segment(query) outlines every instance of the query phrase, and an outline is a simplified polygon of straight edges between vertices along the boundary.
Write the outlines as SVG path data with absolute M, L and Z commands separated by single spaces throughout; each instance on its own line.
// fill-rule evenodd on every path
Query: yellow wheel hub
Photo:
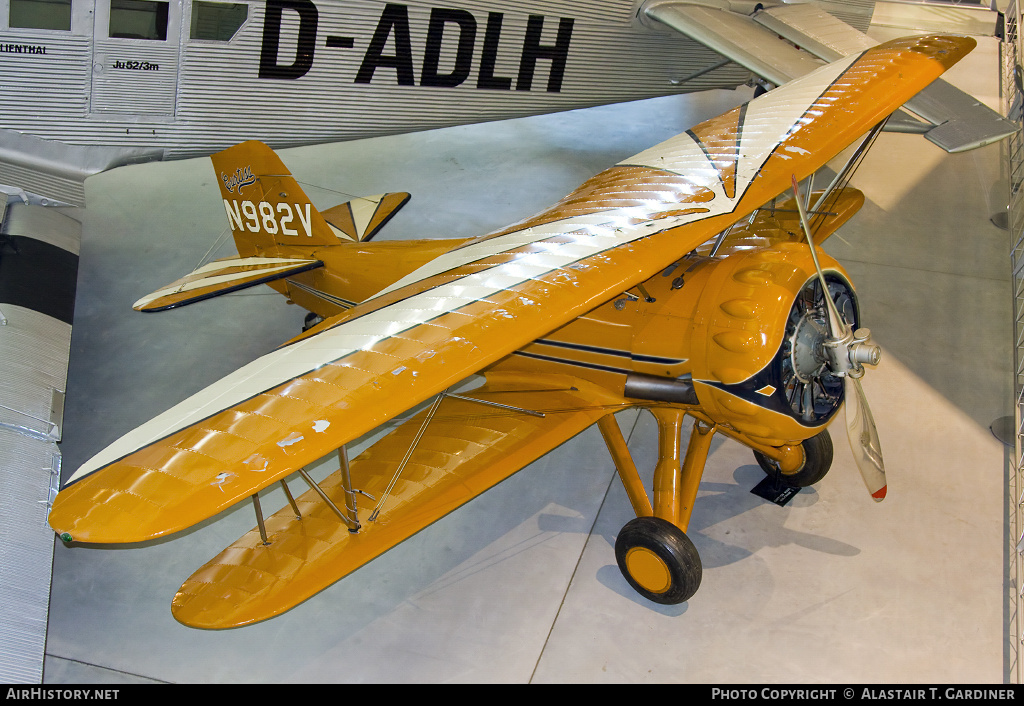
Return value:
M 671 575 L 667 565 L 659 556 L 652 551 L 643 547 L 634 547 L 626 553 L 625 562 L 630 575 L 638 583 L 649 592 L 657 594 L 666 592 L 671 586 Z

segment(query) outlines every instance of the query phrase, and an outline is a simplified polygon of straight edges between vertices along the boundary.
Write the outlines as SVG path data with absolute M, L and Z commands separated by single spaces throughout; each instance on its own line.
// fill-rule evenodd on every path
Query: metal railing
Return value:
M 1022 453 L 1022 405 L 1024 401 L 1024 135 L 1020 128 L 1022 121 L 1022 100 L 1024 96 L 1024 73 L 1021 69 L 1020 12 L 1014 0 L 1004 14 L 1004 35 L 1001 47 L 1001 90 L 1004 111 L 1008 118 L 1018 125 L 1018 130 L 1003 143 L 1008 183 L 1007 229 L 1010 235 L 1010 253 L 1013 293 L 1014 339 L 1014 449 L 1008 474 L 1007 509 L 1008 531 L 1008 618 L 1007 663 L 1009 680 L 1014 683 L 1024 683 L 1024 663 L 1020 651 L 1024 643 L 1024 525 L 1024 457 Z

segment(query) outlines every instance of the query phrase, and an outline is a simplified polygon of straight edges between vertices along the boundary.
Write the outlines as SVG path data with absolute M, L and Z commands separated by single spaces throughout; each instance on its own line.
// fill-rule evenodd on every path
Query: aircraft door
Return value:
M 94 116 L 108 114 L 112 116 L 135 115 L 154 117 L 174 115 L 177 91 L 182 13 L 182 3 L 176 0 L 97 0 L 95 10 L 94 40 L 95 44 L 90 109 Z

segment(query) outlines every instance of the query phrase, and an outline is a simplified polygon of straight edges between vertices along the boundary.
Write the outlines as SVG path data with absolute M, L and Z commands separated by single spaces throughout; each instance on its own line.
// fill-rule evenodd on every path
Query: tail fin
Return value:
M 230 226 L 240 255 L 249 256 L 272 251 L 276 245 L 333 245 L 341 242 L 319 212 L 315 208 L 278 156 L 266 145 L 257 141 L 246 141 L 211 156 Z

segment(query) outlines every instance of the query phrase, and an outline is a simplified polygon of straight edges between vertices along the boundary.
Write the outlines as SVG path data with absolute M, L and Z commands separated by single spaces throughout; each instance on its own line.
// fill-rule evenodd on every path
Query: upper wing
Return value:
M 876 41 L 815 5 L 808 3 L 788 4 L 761 10 L 749 17 L 721 9 L 691 4 L 682 0 L 671 0 L 645 6 L 645 14 L 705 45 L 775 85 L 780 85 L 815 69 L 823 61 L 834 61 L 845 56 L 857 55 L 875 45 Z M 905 121 L 899 129 L 925 133 L 925 137 L 948 152 L 966 151 L 997 141 L 1015 132 L 1015 125 L 971 96 L 940 79 L 907 101 L 906 107 L 927 122 Z M 794 43 L 806 51 L 795 49 Z
M 647 278 L 786 189 L 793 175 L 801 179 L 812 173 L 973 48 L 970 38 L 928 37 L 892 42 L 827 66 L 602 172 L 547 211 L 505 230 L 472 241 L 441 256 L 355 308 L 321 325 L 317 332 L 258 359 L 114 442 L 76 472 L 54 502 L 49 522 L 58 531 L 83 542 L 136 542 L 185 528 L 254 493 Z

